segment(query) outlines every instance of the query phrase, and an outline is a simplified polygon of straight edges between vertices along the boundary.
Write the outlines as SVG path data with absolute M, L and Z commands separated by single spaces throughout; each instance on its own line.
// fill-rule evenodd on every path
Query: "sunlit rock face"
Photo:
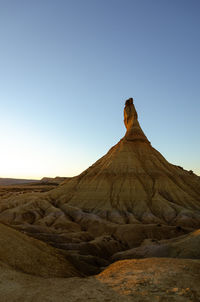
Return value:
M 127 140 L 136 141 L 142 141 L 148 143 L 149 143 L 143 131 L 142 130 L 138 121 L 138 116 L 137 112 L 133 103 L 133 99 L 131 98 L 126 101 L 124 111 L 124 123 L 127 130 L 125 137 Z

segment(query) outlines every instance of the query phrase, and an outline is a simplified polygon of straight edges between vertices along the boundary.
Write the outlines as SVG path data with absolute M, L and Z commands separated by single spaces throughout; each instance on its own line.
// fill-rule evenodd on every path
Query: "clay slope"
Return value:
M 55 249 L 42 242 L 27 236 L 7 226 L 0 224 L 0 261 L 2 265 L 8 266 L 18 271 L 34 275 L 45 277 L 71 277 L 80 275 L 69 261 Z

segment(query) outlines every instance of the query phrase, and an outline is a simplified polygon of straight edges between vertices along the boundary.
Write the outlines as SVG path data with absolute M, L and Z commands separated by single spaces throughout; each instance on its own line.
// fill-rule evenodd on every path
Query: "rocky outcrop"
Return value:
M 71 178 L 69 177 L 60 177 L 58 176 L 54 178 L 47 177 L 43 177 L 39 182 L 39 183 L 49 185 L 58 185 L 62 183 L 62 182 L 67 180 Z

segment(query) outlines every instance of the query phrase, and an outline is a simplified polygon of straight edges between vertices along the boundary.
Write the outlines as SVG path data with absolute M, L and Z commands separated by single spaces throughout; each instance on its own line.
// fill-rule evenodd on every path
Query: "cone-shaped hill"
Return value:
M 138 116 L 133 103 L 133 99 L 127 99 L 124 110 L 124 122 L 127 130 L 125 136 L 104 156 L 81 174 L 68 180 L 50 193 L 51 198 L 53 198 L 59 206 L 66 204 L 69 206 L 81 208 L 84 212 L 96 214 L 100 217 L 115 223 L 163 223 L 171 225 L 196 226 L 200 226 L 200 178 L 191 172 L 169 163 L 158 151 L 153 148 L 142 130 L 138 121 Z

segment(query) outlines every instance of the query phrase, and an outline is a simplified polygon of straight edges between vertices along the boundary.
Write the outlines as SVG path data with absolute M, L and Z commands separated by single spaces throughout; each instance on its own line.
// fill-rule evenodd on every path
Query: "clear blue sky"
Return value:
M 125 133 L 123 122 L 123 107 L 126 98 L 135 97 L 135 103 L 142 128 L 154 147 L 164 155 L 168 161 L 200 174 L 200 0 L 60 0 L 0 0 L 0 137 L 1 141 L 0 156 L 1 177 L 39 178 L 45 176 L 70 176 L 78 174 L 107 152 Z

